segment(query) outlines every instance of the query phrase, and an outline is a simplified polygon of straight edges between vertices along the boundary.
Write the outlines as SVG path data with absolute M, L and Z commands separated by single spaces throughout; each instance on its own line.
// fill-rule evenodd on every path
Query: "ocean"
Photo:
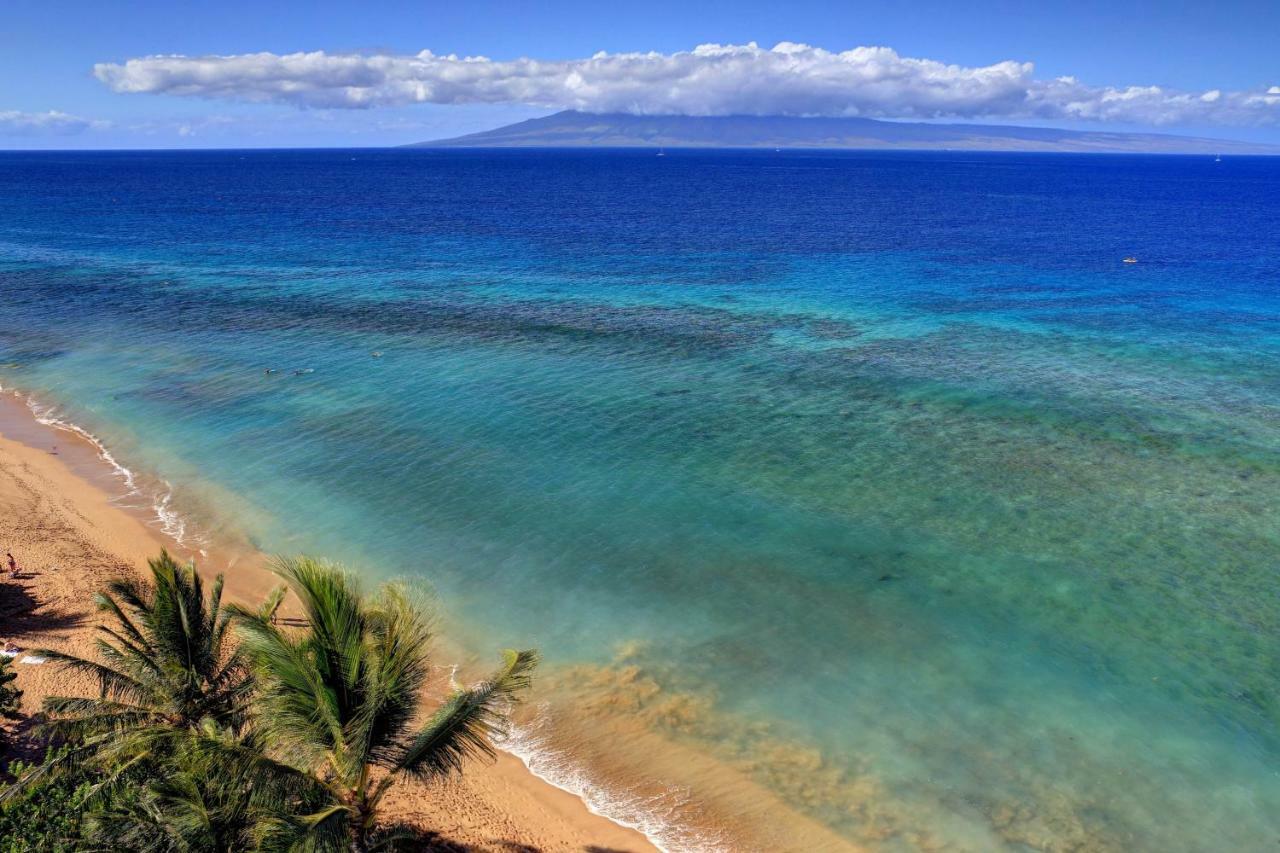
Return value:
M 307 552 L 342 560 L 370 579 L 403 578 L 437 598 L 445 634 L 483 663 L 501 646 L 538 646 L 547 661 L 512 748 L 537 770 L 673 849 L 722 849 L 862 846 L 877 850 L 1264 850 L 1280 837 L 1280 160 L 1269 158 L 860 152 L 333 150 L 0 154 L 0 386 L 28 393 L 37 409 L 90 430 L 142 483 L 170 530 L 198 547 L 234 535 L 269 553 Z M 804 824 L 828 833 L 802 846 L 785 827 Z

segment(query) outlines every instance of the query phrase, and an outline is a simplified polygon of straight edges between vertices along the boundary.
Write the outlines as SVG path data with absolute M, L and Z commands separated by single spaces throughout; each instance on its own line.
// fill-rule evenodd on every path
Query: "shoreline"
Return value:
M 205 574 L 222 572 L 230 600 L 256 602 L 276 583 L 265 567 L 265 555 L 214 548 L 211 543 L 187 541 L 180 517 L 167 515 L 164 496 L 146 508 L 126 502 L 139 493 L 133 472 L 121 465 L 90 432 L 37 411 L 15 390 L 4 387 L 0 402 L 0 534 L 25 570 L 15 593 L 26 601 L 6 603 L 5 638 L 27 648 L 46 645 L 89 654 L 97 620 L 91 596 L 111 577 L 142 570 L 146 559 L 166 548 L 182 559 L 196 559 Z M 462 779 L 444 786 L 401 785 L 391 800 L 394 817 L 413 820 L 439 834 L 442 840 L 474 850 L 571 850 L 652 851 L 660 849 L 644 833 L 599 813 L 583 798 L 534 772 L 517 753 L 501 749 L 495 762 L 470 766 Z M 17 686 L 24 691 L 23 712 L 34 713 L 44 696 L 78 690 L 73 677 L 46 667 L 17 665 Z

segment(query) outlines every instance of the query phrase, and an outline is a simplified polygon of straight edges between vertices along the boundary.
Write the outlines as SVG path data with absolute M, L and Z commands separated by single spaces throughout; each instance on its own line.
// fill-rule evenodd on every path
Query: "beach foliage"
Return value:
M 82 849 L 80 838 L 81 814 L 91 786 L 85 775 L 78 773 L 67 773 L 56 778 L 43 780 L 41 784 L 20 788 L 0 806 L 0 853 L 30 853 L 35 850 L 44 853 L 67 853 Z M 7 770 L 15 777 L 26 776 L 38 767 L 16 760 Z M 47 760 L 53 762 L 61 758 L 67 750 L 50 750 Z
M 0 853 L 16 850 L 259 851 L 370 851 L 420 847 L 417 830 L 381 821 L 383 797 L 398 778 L 439 781 L 460 773 L 467 758 L 493 756 L 493 738 L 505 729 L 507 711 L 529 685 L 537 653 L 505 651 L 500 668 L 479 684 L 454 688 L 439 705 L 428 709 L 430 619 L 402 586 L 387 585 L 366 596 L 352 575 L 335 565 L 307 558 L 280 559 L 274 568 L 286 583 L 257 608 L 221 605 L 221 577 L 207 593 L 196 570 L 163 554 L 150 562 L 151 583 L 117 580 L 97 600 L 108 620 L 99 629 L 96 661 L 41 649 L 54 664 L 95 678 L 97 698 L 53 697 L 46 700 L 43 734 L 62 745 L 37 766 L 16 765 L 19 781 L 3 792 L 0 829 L 22 823 L 20 847 L 0 846 Z M 278 611 L 289 592 L 297 599 L 304 619 L 278 620 Z
M 258 692 L 252 719 L 275 758 L 314 779 L 327 794 L 323 805 L 312 812 L 281 817 L 271 822 L 264 846 L 288 848 L 298 845 L 359 851 L 372 849 L 379 837 L 378 822 L 382 798 L 398 778 L 437 781 L 459 772 L 468 757 L 493 755 L 492 737 L 503 730 L 507 709 L 530 684 L 530 675 L 538 659 L 535 651 L 504 651 L 502 665 L 483 682 L 454 690 L 434 712 L 424 710 L 422 697 L 429 675 L 430 624 L 425 609 L 413 602 L 401 586 L 385 585 L 372 595 L 362 595 L 353 576 L 335 565 L 306 558 L 278 560 L 276 568 L 300 603 L 309 628 L 300 634 L 279 628 L 259 612 L 239 609 L 243 648 L 254 669 Z
M 87 811 L 83 831 L 88 849 L 135 851 L 139 853 L 163 853 L 176 850 L 185 853 L 228 853 L 260 849 L 260 836 L 268 818 L 314 809 L 323 802 L 323 791 L 310 778 L 267 757 L 262 745 L 251 732 L 238 734 L 207 721 L 198 732 L 184 732 L 148 773 Z
M 13 684 L 17 677 L 13 669 L 13 658 L 6 656 L 0 656 L 0 719 L 9 720 L 15 720 L 21 718 L 20 706 L 22 691 Z M 3 730 L 0 730 L 0 745 L 3 745 L 4 735 Z

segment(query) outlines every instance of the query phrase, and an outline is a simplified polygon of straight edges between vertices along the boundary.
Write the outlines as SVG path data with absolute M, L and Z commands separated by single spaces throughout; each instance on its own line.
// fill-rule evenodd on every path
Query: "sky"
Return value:
M 596 2 L 245 2 L 0 0 L 0 148 L 353 147 L 393 145 L 459 135 L 565 109 L 652 114 L 854 115 L 888 119 L 1003 123 L 1105 130 L 1147 130 L 1280 143 L 1280 1 L 1228 0 L 1221 2 L 1014 2 L 1010 0 L 824 3 L 795 0 Z

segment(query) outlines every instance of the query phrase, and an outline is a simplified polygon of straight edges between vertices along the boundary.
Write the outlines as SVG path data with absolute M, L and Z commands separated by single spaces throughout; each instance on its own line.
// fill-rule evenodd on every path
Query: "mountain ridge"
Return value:
M 868 150 L 945 150 L 1101 153 L 1248 154 L 1280 155 L 1280 146 L 1256 143 L 1165 134 L 1065 130 L 1043 127 L 884 121 L 879 119 L 770 116 L 642 116 L 627 114 L 591 114 L 569 110 L 459 137 L 415 143 L 402 147 L 551 147 L 790 148 Z

